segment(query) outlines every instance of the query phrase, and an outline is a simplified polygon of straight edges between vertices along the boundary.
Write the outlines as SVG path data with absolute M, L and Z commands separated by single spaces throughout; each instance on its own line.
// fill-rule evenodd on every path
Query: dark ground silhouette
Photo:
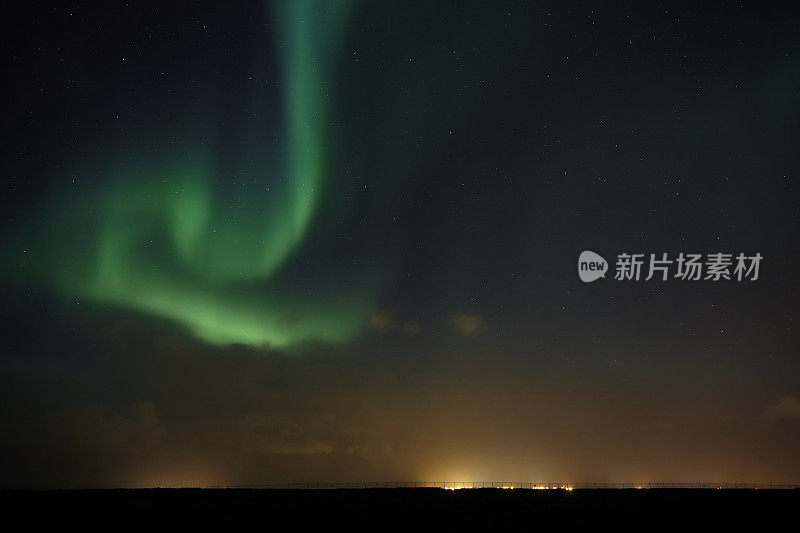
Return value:
M 235 526 L 249 524 L 267 529 L 309 526 L 325 527 L 365 525 L 380 529 L 414 525 L 445 527 L 520 525 L 534 527 L 544 524 L 591 526 L 600 523 L 632 523 L 647 527 L 669 523 L 691 527 L 700 523 L 715 524 L 737 522 L 746 519 L 768 522 L 783 514 L 790 516 L 800 508 L 800 490 L 627 489 L 562 491 L 477 489 L 453 491 L 438 489 L 402 489 L 279 490 L 237 489 L 159 489 L 63 491 L 3 491 L 0 495 L 4 509 L 25 515 L 28 523 L 55 517 L 60 520 L 78 519 L 82 522 L 101 519 L 106 525 L 125 523 L 129 526 L 165 525 L 166 519 L 186 526 L 190 523 Z

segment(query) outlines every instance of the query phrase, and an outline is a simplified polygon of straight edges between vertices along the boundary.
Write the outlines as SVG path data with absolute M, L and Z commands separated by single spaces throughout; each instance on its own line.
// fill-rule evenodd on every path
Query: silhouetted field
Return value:
M 370 524 L 376 527 L 404 525 L 495 526 L 504 525 L 535 525 L 543 520 L 564 524 L 587 524 L 602 521 L 636 521 L 647 528 L 665 521 L 691 524 L 701 520 L 713 523 L 729 522 L 745 516 L 766 519 L 800 510 L 800 490 L 713 490 L 709 489 L 585 490 L 564 491 L 477 489 L 453 491 L 420 488 L 400 489 L 274 490 L 242 489 L 166 489 L 55 491 L 2 491 L 2 506 L 12 512 L 22 512 L 34 521 L 48 516 L 69 517 L 90 520 L 102 515 L 107 520 L 146 524 L 159 524 L 165 519 L 203 523 L 255 523 L 266 528 L 287 524 L 297 526 L 312 524 L 316 526 Z

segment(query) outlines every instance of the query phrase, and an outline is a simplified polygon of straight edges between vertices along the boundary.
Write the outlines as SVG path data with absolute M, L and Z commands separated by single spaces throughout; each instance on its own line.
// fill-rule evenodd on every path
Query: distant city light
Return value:
M 516 488 L 527 488 L 518 484 L 515 488 L 514 484 L 495 486 L 494 485 L 488 486 L 481 484 L 474 483 L 469 485 L 457 485 L 440 487 L 446 490 L 453 491 L 467 489 L 492 488 L 506 490 L 512 490 Z M 572 491 L 575 487 L 565 484 L 560 486 L 556 485 L 551 486 L 547 485 L 531 485 L 529 489 L 544 490 L 559 490 Z

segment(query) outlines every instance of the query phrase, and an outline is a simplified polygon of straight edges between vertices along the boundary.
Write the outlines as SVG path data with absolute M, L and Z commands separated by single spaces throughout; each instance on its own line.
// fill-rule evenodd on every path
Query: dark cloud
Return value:
M 312 355 L 261 352 L 243 348 L 207 348 L 178 336 L 141 340 L 132 328 L 117 329 L 114 338 L 95 345 L 93 362 L 59 370 L 59 387 L 48 387 L 50 368 L 41 358 L 16 368 L 6 363 L 4 380 L 25 383 L 25 393 L 4 405 L 2 423 L 13 430 L 2 445 L 3 484 L 45 486 L 245 484 L 295 480 L 508 478 L 598 480 L 712 478 L 743 481 L 755 475 L 787 483 L 798 463 L 786 440 L 800 436 L 798 427 L 764 427 L 762 412 L 751 405 L 765 394 L 751 384 L 700 383 L 692 376 L 662 378 L 627 369 L 620 372 L 590 364 L 533 365 L 475 345 L 438 353 L 425 353 L 422 362 L 384 353 L 375 345 L 344 354 L 328 350 Z M 791 414 L 791 398 L 771 409 L 772 417 Z M 754 456 L 755 450 L 770 451 L 744 464 L 735 458 Z M 430 350 L 421 339 L 417 350 Z
M 773 420 L 785 420 L 800 419 L 800 400 L 793 397 L 785 396 L 767 408 L 765 412 L 766 417 Z
M 468 336 L 476 335 L 478 333 L 484 328 L 485 324 L 484 320 L 476 314 L 458 314 L 451 319 L 451 324 L 453 328 L 457 333 Z

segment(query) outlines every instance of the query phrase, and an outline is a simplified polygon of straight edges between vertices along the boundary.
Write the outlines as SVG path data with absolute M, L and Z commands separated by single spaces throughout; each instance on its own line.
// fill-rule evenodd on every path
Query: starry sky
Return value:
M 335 480 L 701 481 L 800 482 L 800 369 L 798 358 L 800 114 L 800 14 L 794 6 L 682 2 L 403 2 L 299 0 L 291 2 L 87 3 L 3 7 L 5 135 L 0 176 L 0 329 L 0 487 L 86 487 L 226 485 Z M 763 255 L 757 280 L 614 280 L 618 254 L 721 253 Z M 591 249 L 610 262 L 607 278 L 584 284 L 575 272 L 579 253 Z

